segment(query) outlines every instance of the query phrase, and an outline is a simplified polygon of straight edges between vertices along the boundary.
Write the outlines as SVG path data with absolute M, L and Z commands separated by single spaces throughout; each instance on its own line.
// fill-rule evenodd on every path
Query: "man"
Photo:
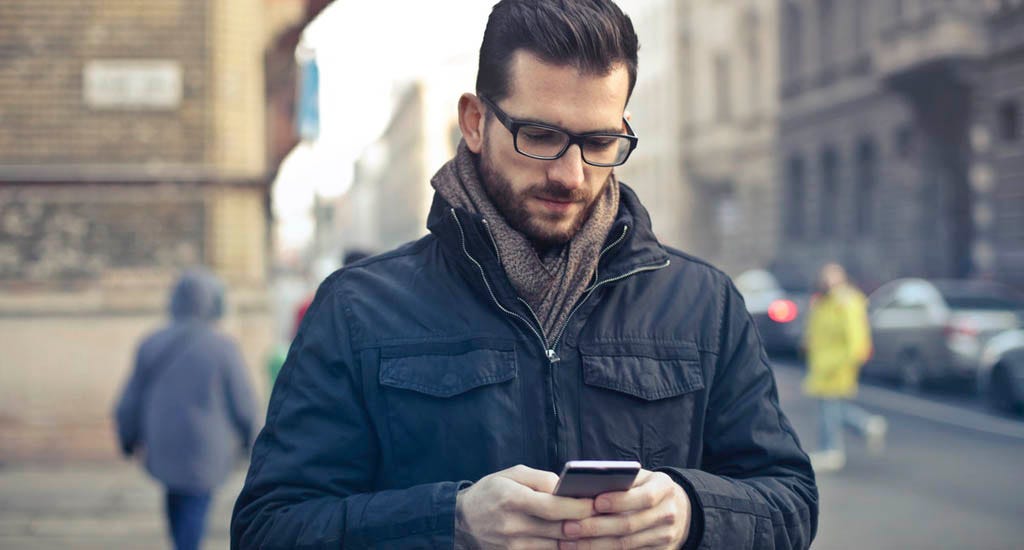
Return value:
M 871 453 L 878 454 L 883 450 L 887 424 L 883 416 L 871 414 L 848 400 L 857 395 L 859 370 L 871 354 L 871 338 L 866 309 L 866 299 L 860 291 L 848 283 L 845 269 L 837 263 L 827 263 L 820 271 L 818 283 L 821 294 L 813 301 L 805 334 L 808 370 L 804 383 L 805 393 L 820 400 L 819 435 L 820 450 L 810 455 L 814 471 L 821 473 L 842 470 L 846 461 L 843 438 L 844 425 L 853 428 L 863 436 Z
M 773 378 L 749 315 L 727 277 L 701 261 L 659 245 L 637 196 L 615 178 L 614 167 L 625 163 L 637 140 L 623 114 L 636 78 L 637 40 L 630 21 L 610 0 L 503 0 L 493 7 L 481 46 L 477 93 L 460 97 L 459 115 L 464 144 L 431 181 L 436 191 L 425 238 L 337 272 L 323 283 L 297 337 L 272 397 L 266 426 L 256 443 L 248 479 L 235 508 L 232 529 L 233 548 L 462 547 L 602 548 L 606 547 L 807 548 L 817 527 L 817 492 L 809 462 L 778 405 Z M 552 496 L 560 466 L 571 459 L 635 459 L 645 465 L 631 490 L 580 499 Z

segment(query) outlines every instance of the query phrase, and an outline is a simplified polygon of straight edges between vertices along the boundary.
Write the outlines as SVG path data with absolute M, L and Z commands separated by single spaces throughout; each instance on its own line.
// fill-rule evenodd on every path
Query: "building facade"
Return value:
M 975 197 L 973 216 L 977 235 L 974 256 L 980 275 L 996 278 L 1024 290 L 1024 0 L 999 0 L 990 3 L 987 21 L 990 39 L 990 50 L 984 74 L 985 83 L 974 101 L 976 119 L 971 131 L 971 147 L 974 157 L 970 170 L 970 179 Z
M 134 350 L 141 336 L 165 322 L 169 286 L 183 267 L 208 265 L 228 282 L 229 313 L 224 326 L 239 342 L 251 367 L 260 366 L 271 335 L 265 282 L 268 244 L 264 61 L 264 0 L 182 0 L 140 3 L 129 0 L 92 0 L 69 6 L 62 2 L 15 0 L 0 3 L 0 229 L 0 343 L 7 353 L 0 367 L 0 460 L 21 458 L 108 457 L 115 453 L 108 419 L 113 402 L 132 365 Z
M 986 3 L 969 0 L 783 0 L 780 5 L 781 87 L 777 165 L 780 184 L 781 244 L 776 266 L 809 278 L 823 261 L 837 260 L 847 265 L 858 282 L 869 289 L 899 276 L 962 277 L 979 275 L 970 169 L 972 155 L 969 140 L 975 93 L 984 83 L 984 68 L 987 52 Z

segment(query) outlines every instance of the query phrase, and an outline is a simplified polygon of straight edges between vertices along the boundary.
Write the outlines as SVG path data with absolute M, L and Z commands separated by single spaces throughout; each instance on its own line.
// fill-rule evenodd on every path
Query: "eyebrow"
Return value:
M 625 131 L 623 127 L 613 128 L 605 128 L 593 130 L 589 130 L 584 132 L 575 132 L 567 129 L 562 126 L 545 121 L 531 118 L 518 118 L 511 115 L 508 115 L 511 120 L 521 123 L 534 124 L 554 128 L 576 135 L 605 134 L 625 135 Z

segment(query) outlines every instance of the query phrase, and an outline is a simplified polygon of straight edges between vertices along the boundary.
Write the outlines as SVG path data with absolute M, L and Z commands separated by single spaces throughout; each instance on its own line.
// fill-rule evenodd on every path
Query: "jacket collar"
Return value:
M 491 281 L 501 281 L 493 290 L 504 300 L 515 300 L 516 295 L 501 266 L 489 231 L 482 217 L 460 208 L 453 207 L 435 192 L 432 205 L 427 220 L 427 227 L 439 240 L 442 246 L 465 276 L 474 281 L 480 281 L 480 270 L 484 271 Z M 668 254 L 653 233 L 650 217 L 633 190 L 620 181 L 620 204 L 616 218 L 602 248 L 604 252 L 598 266 L 598 282 L 620 277 L 638 269 L 663 265 L 669 260 Z M 481 267 L 474 266 L 474 259 Z

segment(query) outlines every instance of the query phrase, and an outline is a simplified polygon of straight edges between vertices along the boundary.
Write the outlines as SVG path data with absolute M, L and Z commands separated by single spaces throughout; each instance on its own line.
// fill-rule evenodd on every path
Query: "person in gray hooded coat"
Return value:
M 144 339 L 138 348 L 133 371 L 116 406 L 115 415 L 120 446 L 125 455 L 142 454 L 147 471 L 166 488 L 166 512 L 170 534 L 177 550 L 198 548 L 203 534 L 208 507 L 214 491 L 228 476 L 238 458 L 250 445 L 256 429 L 257 408 L 241 354 L 233 341 L 216 331 L 214 324 L 223 311 L 223 285 L 210 272 L 193 270 L 184 274 L 175 285 L 170 300 L 170 323 Z

